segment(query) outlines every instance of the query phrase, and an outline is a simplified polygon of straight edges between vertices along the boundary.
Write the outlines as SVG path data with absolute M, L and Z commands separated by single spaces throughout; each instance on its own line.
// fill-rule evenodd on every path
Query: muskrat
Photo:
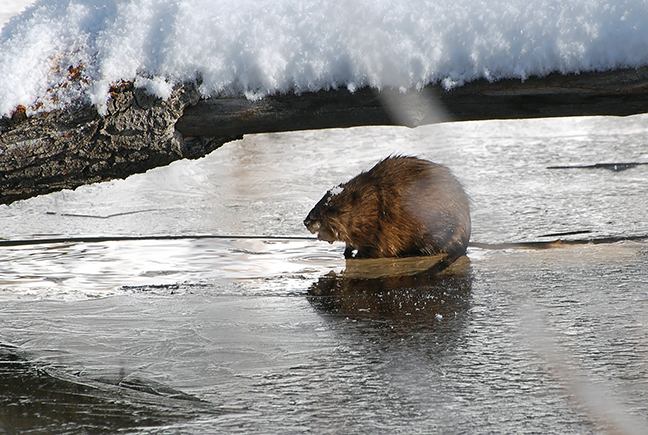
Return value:
M 391 156 L 377 163 L 371 170 L 361 173 L 352 179 L 329 190 L 310 212 L 303 222 L 311 233 L 318 233 L 318 239 L 330 242 L 341 241 L 346 242 L 345 258 L 370 258 L 418 256 L 447 253 L 456 258 L 465 254 L 471 231 L 469 200 L 461 184 L 446 167 L 417 157 L 401 156 Z

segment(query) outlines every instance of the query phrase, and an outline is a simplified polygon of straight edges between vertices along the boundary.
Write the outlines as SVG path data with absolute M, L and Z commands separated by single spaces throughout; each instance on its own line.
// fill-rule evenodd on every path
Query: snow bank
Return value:
M 41 0 L 7 23 L 0 34 L 0 114 L 10 113 L 19 103 L 29 107 L 29 111 L 52 110 L 80 97 L 105 110 L 110 84 L 127 79 L 163 98 L 168 96 L 174 83 L 202 78 L 201 93 L 206 96 L 244 95 L 253 100 L 275 92 L 301 92 L 344 87 L 353 90 L 366 86 L 378 87 L 417 88 L 434 82 L 450 88 L 481 77 L 491 80 L 540 76 L 556 71 L 567 73 L 648 65 L 648 7 L 645 0 L 453 0 L 179 0 L 112 0 Z

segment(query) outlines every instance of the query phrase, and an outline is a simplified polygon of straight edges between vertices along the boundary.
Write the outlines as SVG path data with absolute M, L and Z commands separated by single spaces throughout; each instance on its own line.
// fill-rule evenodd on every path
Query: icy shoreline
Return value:
M 111 84 L 128 80 L 160 97 L 168 97 L 174 84 L 201 79 L 200 93 L 204 96 L 245 96 L 252 100 L 276 93 L 298 93 L 341 88 L 353 91 L 362 87 L 412 89 L 436 82 L 449 89 L 479 78 L 495 81 L 509 77 L 522 80 L 555 72 L 572 73 L 648 66 L 648 9 L 644 1 L 630 0 L 612 6 L 604 1 L 581 2 L 497 1 L 485 5 L 475 0 L 395 3 L 386 1 L 334 1 L 327 3 L 287 0 L 263 1 L 116 1 L 107 5 L 89 0 L 44 0 L 36 3 L 6 24 L 0 37 L 0 114 L 7 115 L 19 104 L 28 107 L 28 113 L 52 110 L 78 100 L 94 103 L 101 113 L 105 110 Z

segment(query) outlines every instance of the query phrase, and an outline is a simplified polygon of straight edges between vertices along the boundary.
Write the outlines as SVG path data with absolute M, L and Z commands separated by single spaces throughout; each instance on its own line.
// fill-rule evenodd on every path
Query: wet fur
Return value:
M 394 156 L 381 161 L 370 170 L 361 174 L 327 193 L 309 213 L 303 224 L 313 233 L 318 233 L 319 240 L 346 242 L 345 257 L 365 258 L 398 257 L 447 253 L 457 257 L 465 253 L 471 230 L 468 198 L 461 185 L 446 167 L 416 157 Z

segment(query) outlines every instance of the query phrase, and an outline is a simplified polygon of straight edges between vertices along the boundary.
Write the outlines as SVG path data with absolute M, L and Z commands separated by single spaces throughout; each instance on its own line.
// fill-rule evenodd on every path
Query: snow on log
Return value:
M 413 127 L 436 122 L 597 115 L 624 116 L 648 112 L 648 67 L 595 73 L 564 75 L 555 73 L 543 78 L 531 78 L 525 81 L 510 79 L 491 83 L 483 79 L 474 81 L 448 91 L 437 85 L 431 85 L 418 92 L 403 93 L 388 88 L 380 92 L 366 87 L 353 93 L 345 89 L 303 94 L 299 96 L 293 94 L 270 96 L 258 101 L 243 99 L 207 99 L 187 108 L 176 124 L 177 130 L 186 136 L 222 136 L 310 129 L 335 128 L 369 125 L 401 125 Z
M 433 84 L 417 92 L 403 93 L 395 90 L 363 88 L 352 93 L 345 89 L 309 93 L 272 95 L 257 101 L 240 98 L 202 98 L 193 84 L 177 85 L 167 100 L 157 98 L 128 83 L 112 87 L 105 116 L 89 103 L 71 104 L 67 108 L 29 116 L 19 107 L 11 116 L 0 119 L 0 203 L 8 204 L 18 200 L 63 189 L 73 189 L 81 185 L 125 177 L 184 158 L 198 158 L 243 134 L 370 125 L 403 125 L 412 127 L 434 122 L 589 115 L 610 115 L 623 116 L 648 112 L 648 68 L 570 75 L 551 74 L 543 78 L 531 78 L 523 82 L 511 79 L 491 83 L 482 79 L 448 90 Z

